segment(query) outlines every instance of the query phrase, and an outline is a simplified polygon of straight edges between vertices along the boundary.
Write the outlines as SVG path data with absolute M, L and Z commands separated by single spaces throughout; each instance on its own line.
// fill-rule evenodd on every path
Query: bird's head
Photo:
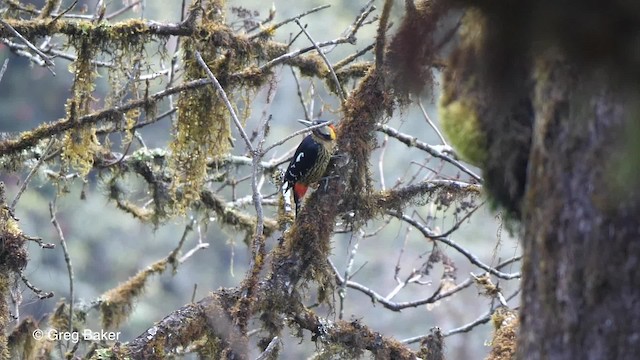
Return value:
M 312 133 L 319 137 L 320 139 L 328 141 L 333 141 L 336 139 L 336 135 L 335 128 L 331 121 L 323 120 L 313 120 L 315 121 L 301 120 L 297 120 L 306 126 L 313 126 L 324 125 L 313 129 Z

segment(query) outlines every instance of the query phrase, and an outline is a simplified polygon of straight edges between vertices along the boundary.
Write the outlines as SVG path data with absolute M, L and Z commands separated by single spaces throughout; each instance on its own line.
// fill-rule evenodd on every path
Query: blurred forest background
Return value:
M 108 197 L 104 174 L 93 170 L 84 180 L 75 177 L 59 187 L 52 184 L 46 167 L 42 167 L 20 200 L 15 213 L 25 234 L 42 237 L 44 242 L 58 244 L 54 249 L 42 249 L 34 241 L 28 244 L 29 262 L 24 274 L 35 287 L 56 293 L 53 298 L 41 299 L 23 286 L 19 316 L 41 319 L 51 313 L 60 299 L 69 297 L 69 278 L 63 252 L 49 214 L 49 203 L 57 197 L 57 219 L 65 236 L 75 276 L 73 297 L 77 304 L 90 304 L 107 291 L 168 254 L 176 247 L 187 225 L 195 224 L 183 248 L 183 254 L 201 242 L 209 244 L 185 260 L 173 275 L 170 271 L 151 278 L 128 320 L 121 328 L 123 342 L 135 338 L 170 312 L 219 288 L 238 286 L 249 266 L 251 249 L 244 243 L 245 234 L 219 224 L 213 214 L 207 219 L 190 209 L 184 217 L 176 217 L 157 225 L 142 222 L 119 209 Z M 346 269 L 350 254 L 354 254 L 352 268 L 357 270 L 352 279 L 385 296 L 399 289 L 392 301 L 412 301 L 430 296 L 440 286 L 445 267 L 440 261 L 427 270 L 427 263 L 435 244 L 407 224 L 389 216 L 368 222 L 360 234 L 338 233 L 333 236 L 331 259 L 342 274 Z M 491 330 L 488 314 L 498 305 L 494 297 L 484 295 L 484 287 L 473 284 L 443 301 L 395 312 L 373 302 L 369 296 L 349 288 L 344 305 L 344 319 L 358 319 L 377 331 L 400 340 L 428 334 L 430 328 L 437 326 L 446 334 L 445 351 L 448 359 L 483 359 L 490 350 Z M 0 132 L 19 132 L 65 117 L 65 104 L 74 79 L 69 70 L 70 60 L 55 58 L 55 76 L 48 70 L 12 53 L 6 45 L 0 44 L 0 64 L 8 59 L 7 69 L 0 84 Z M 482 196 L 461 200 L 426 198 L 405 209 L 404 214 L 421 220 L 436 232 L 445 232 L 460 223 L 448 238 L 468 250 L 484 263 L 492 267 L 521 253 L 518 243 L 505 229 L 501 217 L 486 205 Z M 306 117 L 298 92 L 302 92 L 309 113 L 314 117 L 337 121 L 341 117 L 339 99 L 327 91 L 321 80 L 292 74 L 288 65 L 275 68 L 275 93 L 267 85 L 238 107 L 249 114 L 245 127 L 249 134 L 257 129 L 261 116 L 272 116 L 267 146 L 302 128 L 295 120 Z M 367 1 L 276 1 L 234 0 L 226 3 L 226 22 L 240 30 L 249 22 L 263 21 L 273 11 L 277 22 L 325 4 L 332 6 L 301 19 L 316 42 L 339 38 L 351 25 Z M 415 147 L 410 147 L 379 132 L 376 139 L 378 145 L 371 159 L 375 189 L 387 189 L 428 179 L 472 181 L 469 175 Z M 430 118 L 437 124 L 437 87 L 394 114 L 387 125 L 430 145 L 439 146 L 443 143 L 417 104 L 419 100 Z M 152 19 L 159 22 L 180 22 L 183 3 L 179 0 L 144 0 L 110 21 L 138 18 Z M 228 182 L 209 185 L 230 204 L 251 193 L 247 166 L 236 166 L 227 173 Z M 172 116 L 137 130 L 149 149 L 166 147 L 171 138 Z M 359 29 L 356 45 L 342 44 L 326 54 L 332 64 L 374 43 L 376 21 Z M 441 242 L 437 248 L 453 262 L 456 285 L 466 281 L 471 273 L 479 275 L 485 272 L 454 249 Z M 280 357 L 293 359 L 308 358 L 316 352 L 316 346 L 289 335 Z M 165 44 L 155 43 L 148 45 L 146 51 L 157 67 L 150 72 L 169 66 L 167 59 L 159 57 L 157 47 L 166 46 L 171 56 L 176 48 L 176 37 L 171 37 Z M 0 178 L 7 185 L 7 199 L 13 199 L 28 171 L 1 173 Z M 110 90 L 106 71 L 98 67 L 94 109 L 104 108 L 103 99 Z M 275 32 L 274 39 L 286 43 L 301 30 L 290 22 Z M 293 149 L 303 137 L 299 136 L 274 149 L 265 160 L 280 158 Z M 494 278 L 506 298 L 518 290 L 520 280 L 505 281 Z M 397 0 L 392 15 L 390 33 L 394 33 L 403 13 L 402 3 Z M 105 1 L 107 15 L 126 6 L 126 0 Z M 99 2 L 80 0 L 74 9 L 83 9 L 91 15 Z M 234 128 L 235 145 L 232 154 L 246 154 L 245 146 Z M 262 190 L 264 196 L 278 190 L 273 179 L 266 178 Z M 403 280 L 422 272 L 421 280 L 401 287 L 396 279 Z M 319 315 L 337 317 L 338 298 L 335 294 L 336 309 L 318 309 Z M 308 38 L 298 36 L 291 48 L 309 47 Z M 480 318 L 483 322 L 468 332 L 455 330 Z M 152 84 L 152 93 L 166 87 L 166 75 Z M 516 261 L 501 270 L 507 273 L 518 273 L 520 264 Z M 237 206 L 240 211 L 254 214 L 253 206 L 248 201 Z M 98 331 L 101 324 L 90 313 L 88 325 Z M 139 180 L 132 176 L 126 186 L 139 190 Z M 265 204 L 268 215 L 275 216 L 274 200 Z M 267 251 L 276 245 L 276 237 L 267 238 Z M 118 135 L 111 135 L 108 140 L 116 144 L 123 140 Z M 368 51 L 360 59 L 371 61 L 374 55 Z M 508 301 L 510 307 L 518 307 L 516 296 Z M 35 8 L 41 8 L 45 1 L 31 1 Z M 307 303 L 314 303 L 313 289 L 308 295 Z M 162 104 L 157 113 L 168 110 L 168 104 Z M 132 151 L 142 146 L 134 140 Z M 350 91 L 354 85 L 350 83 L 344 86 Z

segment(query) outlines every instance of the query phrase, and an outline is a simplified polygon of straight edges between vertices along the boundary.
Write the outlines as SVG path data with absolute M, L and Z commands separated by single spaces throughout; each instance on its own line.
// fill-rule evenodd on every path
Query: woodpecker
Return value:
M 330 161 L 335 145 L 336 135 L 334 126 L 327 121 L 317 120 L 311 122 L 304 120 L 297 120 L 308 126 L 324 124 L 326 125 L 313 129 L 310 135 L 306 136 L 298 146 L 292 159 L 285 173 L 283 185 L 285 192 L 293 187 L 294 198 L 296 209 L 296 216 L 300 208 L 302 199 L 306 193 L 310 185 L 319 181 L 323 176 Z

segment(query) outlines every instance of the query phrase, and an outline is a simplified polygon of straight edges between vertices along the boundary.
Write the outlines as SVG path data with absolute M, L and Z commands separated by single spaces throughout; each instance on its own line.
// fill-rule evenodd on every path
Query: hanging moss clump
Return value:
M 63 136 L 62 157 L 65 170 L 73 169 L 79 172 L 82 177 L 86 176 L 93 166 L 94 155 L 99 148 L 99 144 L 94 127 L 84 127 L 79 122 L 79 117 L 91 113 L 92 94 L 95 88 L 94 82 L 96 77 L 96 72 L 91 62 L 101 42 L 96 41 L 93 36 L 72 38 L 71 43 L 77 50 L 77 60 L 69 66 L 74 75 L 74 80 L 71 91 L 72 95 L 66 105 L 67 119 L 77 124 Z
M 498 35 L 500 30 L 490 26 L 495 20 L 478 8 L 470 8 L 464 14 L 460 28 L 457 47 L 452 51 L 443 74 L 443 88 L 438 110 L 443 131 L 462 159 L 482 169 L 485 181 L 484 186 L 494 206 L 505 209 L 507 217 L 516 219 L 520 218 L 520 206 L 524 191 L 533 120 L 534 116 L 531 98 L 532 90 L 532 81 L 529 76 L 531 67 L 530 58 L 516 54 L 505 54 L 505 46 Z M 501 68 L 500 73 L 495 72 L 495 68 Z M 499 61 L 502 57 L 510 61 Z
M 229 111 L 213 86 L 207 86 L 192 91 L 181 96 L 178 102 L 178 119 L 175 125 L 174 139 L 170 147 L 173 153 L 170 165 L 174 173 L 172 190 L 176 196 L 176 209 L 181 212 L 194 201 L 199 199 L 201 190 L 205 181 L 208 160 L 219 158 L 227 154 L 232 146 L 230 118 Z M 196 52 L 200 53 L 203 59 L 221 84 L 233 104 L 233 84 L 229 80 L 230 74 L 243 68 L 249 58 L 247 48 L 241 48 L 241 43 L 235 48 L 228 47 L 222 48 L 211 45 L 223 41 L 228 29 L 223 23 L 224 19 L 223 12 L 224 0 L 212 0 L 202 3 L 203 9 L 201 30 L 183 42 L 182 50 L 185 71 L 184 75 L 185 81 L 207 78 L 207 73 L 196 59 Z
M 438 107 L 438 111 L 443 132 L 460 157 L 465 161 L 475 166 L 482 167 L 486 159 L 486 135 L 481 127 L 479 118 L 484 115 L 482 106 L 486 100 L 483 96 L 477 76 L 473 73 L 477 64 L 472 61 L 480 55 L 484 34 L 485 20 L 477 10 L 468 10 L 463 18 L 460 30 L 460 44 L 449 60 L 453 66 L 447 68 L 443 75 L 443 88 Z

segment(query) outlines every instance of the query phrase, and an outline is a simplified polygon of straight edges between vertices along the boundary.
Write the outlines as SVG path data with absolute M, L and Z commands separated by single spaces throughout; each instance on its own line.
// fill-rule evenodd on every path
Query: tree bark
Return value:
M 640 352 L 640 207 L 637 184 L 626 185 L 620 180 L 621 166 L 631 158 L 630 146 L 622 141 L 638 110 L 632 102 L 639 97 L 604 70 L 577 69 L 558 56 L 548 56 L 536 63 L 534 104 L 536 115 L 523 210 L 524 239 L 523 292 L 518 355 L 520 359 L 638 359 Z

